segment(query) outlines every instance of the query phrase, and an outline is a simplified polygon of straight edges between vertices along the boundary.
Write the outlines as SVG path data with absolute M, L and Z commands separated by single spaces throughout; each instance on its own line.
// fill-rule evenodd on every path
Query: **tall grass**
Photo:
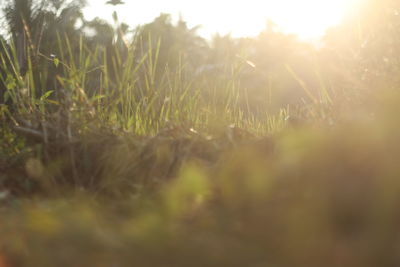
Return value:
M 58 37 L 58 52 L 53 55 L 36 54 L 28 58 L 28 72 L 20 76 L 16 49 L 3 43 L 4 52 L 0 57 L 5 103 L 1 104 L 0 216 L 0 250 L 0 266 L 256 266 L 363 266 L 398 266 L 397 210 L 399 189 L 397 159 L 399 155 L 396 93 L 387 89 L 371 95 L 373 99 L 381 99 L 381 103 L 358 111 L 350 104 L 351 115 L 342 113 L 320 76 L 320 92 L 314 93 L 294 70 L 289 71 L 312 100 L 299 107 L 288 106 L 273 115 L 262 109 L 252 109 L 247 90 L 240 85 L 243 61 L 225 67 L 225 72 L 214 75 L 190 72 L 182 58 L 177 66 L 159 66 L 159 51 L 162 40 L 143 51 L 140 38 L 126 51 L 115 46 L 112 51 L 100 46 L 89 49 L 82 38 L 78 44 L 71 44 L 67 37 Z
M 193 127 L 205 127 L 212 118 L 219 117 L 221 122 L 249 127 L 256 125 L 255 130 L 264 132 L 278 126 L 275 120 L 283 116 L 272 117 L 264 111 L 259 111 L 266 116 L 252 116 L 247 107 L 240 109 L 239 98 L 245 98 L 244 91 L 240 89 L 240 66 L 229 67 L 222 80 L 213 80 L 201 75 L 189 75 L 184 62 L 181 62 L 177 69 L 171 70 L 166 66 L 157 66 L 160 41 L 156 47 L 149 47 L 147 51 L 140 51 L 139 39 L 123 54 L 115 45 L 111 57 L 103 47 L 87 48 L 81 38 L 77 52 L 73 50 L 67 37 L 58 38 L 58 52 L 54 55 L 36 54 L 41 66 L 32 66 L 31 57 L 28 56 L 28 72 L 22 77 L 19 73 L 19 67 L 16 58 L 16 51 L 13 45 L 9 48 L 2 42 L 5 53 L 1 55 L 3 82 L 6 86 L 5 99 L 11 101 L 11 105 L 19 115 L 23 113 L 40 116 L 47 116 L 56 110 L 65 112 L 82 126 L 86 125 L 89 115 L 103 125 L 110 125 L 141 135 L 154 134 L 171 123 L 184 124 Z M 51 74 L 57 76 L 50 88 L 47 82 Z
M 226 67 L 226 72 L 212 79 L 207 75 L 190 73 L 182 59 L 176 68 L 159 65 L 158 58 L 161 40 L 144 50 L 142 41 L 138 38 L 126 51 L 115 45 L 112 50 L 99 46 L 89 50 L 82 37 L 78 44 L 71 44 L 67 36 L 59 36 L 57 52 L 52 55 L 28 54 L 28 70 L 24 76 L 20 75 L 16 48 L 12 45 L 1 44 L 5 53 L 0 54 L 2 79 L 5 89 L 3 95 L 5 102 L 2 106 L 3 125 L 8 129 L 3 139 L 5 146 L 13 147 L 16 141 L 22 146 L 17 163 L 10 164 L 10 157 L 5 156 L 4 165 L 11 165 L 4 170 L 3 181 L 20 194 L 38 190 L 52 194 L 59 191 L 53 188 L 61 185 L 110 191 L 117 194 L 123 184 L 136 187 L 141 179 L 157 180 L 151 172 L 146 174 L 146 168 L 150 168 L 151 161 L 161 156 L 155 150 L 161 136 L 167 137 L 165 153 L 178 153 L 172 156 L 179 163 L 187 156 L 178 154 L 204 143 L 216 152 L 223 150 L 225 137 L 234 145 L 238 138 L 276 133 L 284 127 L 290 114 L 287 107 L 275 116 L 259 109 L 258 114 L 250 113 L 249 103 L 240 106 L 241 99 L 246 99 L 246 90 L 240 87 L 241 63 Z M 113 159 L 113 151 L 124 145 L 135 151 L 125 151 L 139 167 L 121 166 Z M 165 176 L 173 176 L 179 166 L 170 162 L 163 168 L 172 168 Z M 134 170 L 142 175 L 138 180 L 128 178 Z M 16 171 L 21 164 L 34 173 Z M 174 139 L 181 139 L 183 148 L 175 148 Z M 118 178 L 107 169 L 113 170 L 120 166 Z M 25 179 L 30 176 L 40 176 L 40 180 Z

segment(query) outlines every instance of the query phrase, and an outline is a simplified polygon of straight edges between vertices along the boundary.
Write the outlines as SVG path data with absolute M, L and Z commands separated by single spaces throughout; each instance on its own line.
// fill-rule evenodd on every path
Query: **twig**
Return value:
M 26 136 L 33 137 L 33 138 L 43 140 L 44 137 L 42 132 L 32 129 L 19 126 L 14 126 L 13 129 L 18 132 Z

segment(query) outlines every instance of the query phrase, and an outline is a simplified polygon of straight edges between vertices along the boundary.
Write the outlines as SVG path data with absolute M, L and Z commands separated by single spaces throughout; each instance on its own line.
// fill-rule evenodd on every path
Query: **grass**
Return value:
M 190 75 L 182 61 L 174 71 L 167 67 L 160 71 L 158 64 L 158 47 L 151 48 L 144 52 L 134 46 L 124 55 L 117 49 L 111 59 L 103 48 L 88 49 L 81 40 L 76 51 L 66 38 L 59 38 L 59 53 L 53 57 L 38 55 L 38 62 L 27 62 L 30 67 L 26 76 L 19 75 L 15 49 L 6 48 L 0 58 L 6 101 L 1 105 L 0 196 L 0 256 L 0 266 L 255 266 L 398 266 L 398 217 L 399 171 L 396 160 L 399 156 L 397 110 L 398 93 L 388 89 L 369 96 L 371 103 L 349 113 L 341 111 L 323 85 L 320 94 L 321 98 L 300 107 L 287 106 L 275 115 L 263 110 L 251 113 L 246 91 L 240 85 L 240 64 L 218 77 Z M 298 74 L 290 70 L 292 76 L 305 86 Z M 356 107 L 357 99 L 353 99 L 348 108 Z
M 132 162 L 140 162 L 140 157 L 152 159 L 158 140 L 165 139 L 174 144 L 167 144 L 166 153 L 171 153 L 180 142 L 189 147 L 209 143 L 215 147 L 215 151 L 221 150 L 219 142 L 224 143 L 224 136 L 231 138 L 231 131 L 237 131 L 245 135 L 261 135 L 278 131 L 284 127 L 285 120 L 289 115 L 289 108 L 282 109 L 280 113 L 272 116 L 264 110 L 255 115 L 242 109 L 239 104 L 243 91 L 239 86 L 240 66 L 232 67 L 226 75 L 211 81 L 206 77 L 192 75 L 186 70 L 183 62 L 173 71 L 167 68 L 160 73 L 157 63 L 159 45 L 144 52 L 139 44 L 133 45 L 126 53 L 124 62 L 121 62 L 122 52 L 115 47 L 115 51 L 107 51 L 101 46 L 91 49 L 84 46 L 82 38 L 75 52 L 67 37 L 59 39 L 59 52 L 50 57 L 40 54 L 36 55 L 36 66 L 29 60 L 29 70 L 23 77 L 18 72 L 19 68 L 15 49 L 2 44 L 4 52 L 1 56 L 3 76 L 3 82 L 6 87 L 4 94 L 6 104 L 2 104 L 4 129 L 8 134 L 4 136 L 4 146 L 14 147 L 14 141 L 22 144 L 15 161 L 13 155 L 5 156 L 5 165 L 9 165 L 3 176 L 3 180 L 6 185 L 12 180 L 13 185 L 10 190 L 24 194 L 30 191 L 42 190 L 47 187 L 46 191 L 59 191 L 52 188 L 64 185 L 97 188 L 108 175 L 103 166 L 107 165 L 106 169 L 116 169 L 107 162 L 115 160 L 106 154 L 119 147 L 123 147 L 125 154 L 139 159 Z M 39 182 L 24 178 L 26 171 L 15 166 L 23 166 L 28 159 L 36 160 L 39 169 L 45 169 L 45 173 Z M 114 181 L 124 180 L 126 170 L 120 169 L 121 177 L 112 177 Z M 21 169 L 21 181 L 16 182 L 14 171 Z M 140 180 L 148 180 L 145 174 Z M 134 183 L 128 187 L 138 186 Z
M 397 213 L 399 188 L 399 172 L 395 160 L 400 154 L 395 142 L 400 130 L 391 123 L 394 116 L 378 125 L 374 122 L 353 122 L 342 125 L 334 130 L 326 128 L 314 129 L 309 127 L 287 130 L 273 138 L 246 137 L 218 150 L 214 140 L 202 139 L 195 134 L 178 133 L 179 137 L 165 135 L 149 140 L 146 147 L 136 153 L 133 144 L 128 148 L 126 143 L 112 145 L 114 151 L 107 150 L 106 157 L 115 158 L 104 166 L 113 177 L 104 189 L 116 189 L 111 199 L 107 194 L 82 191 L 54 197 L 27 199 L 3 199 L 7 206 L 1 213 L 7 220 L 1 222 L 4 256 L 14 266 L 107 266 L 115 264 L 122 266 L 188 266 L 321 266 L 392 266 L 398 263 Z M 180 160 L 182 167 L 170 167 Z M 118 177 L 125 177 L 128 181 L 118 181 Z M 142 187 L 129 188 L 129 184 Z

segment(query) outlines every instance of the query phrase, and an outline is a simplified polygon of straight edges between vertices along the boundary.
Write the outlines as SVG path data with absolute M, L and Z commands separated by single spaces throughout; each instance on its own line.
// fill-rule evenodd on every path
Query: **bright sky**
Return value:
M 133 26 L 150 22 L 162 12 L 171 14 L 174 19 L 178 19 L 180 14 L 190 27 L 197 25 L 203 25 L 199 31 L 203 37 L 208 37 L 217 32 L 224 34 L 230 33 L 234 36 L 254 36 L 264 29 L 268 18 L 274 21 L 280 30 L 289 33 L 295 33 L 303 39 L 315 39 L 323 35 L 326 29 L 339 23 L 342 17 L 346 12 L 353 0 L 248 0 L 244 1 L 236 0 L 142 0 L 124 0 L 125 4 L 115 7 L 104 4 L 107 0 L 89 0 L 89 7 L 85 9 L 85 15 L 90 19 L 97 16 L 111 21 L 112 12 L 116 9 L 121 20 Z

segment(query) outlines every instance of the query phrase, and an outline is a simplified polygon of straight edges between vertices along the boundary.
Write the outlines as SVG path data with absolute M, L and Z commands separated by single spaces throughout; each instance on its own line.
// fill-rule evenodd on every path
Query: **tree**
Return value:
M 24 75 L 27 69 L 27 54 L 31 55 L 33 62 L 38 63 L 39 59 L 38 57 L 40 53 L 48 56 L 55 53 L 55 47 L 58 47 L 57 43 L 58 35 L 68 36 L 72 44 L 75 43 L 80 34 L 78 29 L 76 29 L 76 25 L 79 20 L 83 20 L 81 9 L 87 2 L 84 0 L 39 0 L 35 1 L 31 0 L 6 0 L 2 7 L 5 15 L 5 19 L 12 37 L 13 42 L 15 46 L 21 74 Z
M 144 54 L 149 51 L 149 49 L 153 50 L 154 54 L 158 53 L 157 66 L 158 64 L 157 75 L 160 79 L 167 65 L 171 72 L 181 67 L 179 62 L 185 62 L 185 69 L 189 72 L 194 73 L 196 69 L 204 63 L 208 46 L 205 40 L 198 35 L 197 34 L 198 27 L 189 28 L 186 23 L 182 18 L 174 25 L 171 20 L 171 16 L 167 14 L 162 14 L 154 20 L 154 21 L 139 28 L 138 36 L 141 48 Z
M 357 6 L 357 10 L 349 14 L 342 24 L 337 27 L 330 29 L 325 36 L 325 43 L 328 49 L 335 51 L 337 55 L 341 56 L 341 60 L 346 62 L 347 67 L 352 66 L 346 70 L 354 70 L 351 76 L 360 78 L 359 82 L 369 86 L 375 86 L 383 81 L 398 85 L 400 69 L 400 2 L 396 0 L 364 0 Z

